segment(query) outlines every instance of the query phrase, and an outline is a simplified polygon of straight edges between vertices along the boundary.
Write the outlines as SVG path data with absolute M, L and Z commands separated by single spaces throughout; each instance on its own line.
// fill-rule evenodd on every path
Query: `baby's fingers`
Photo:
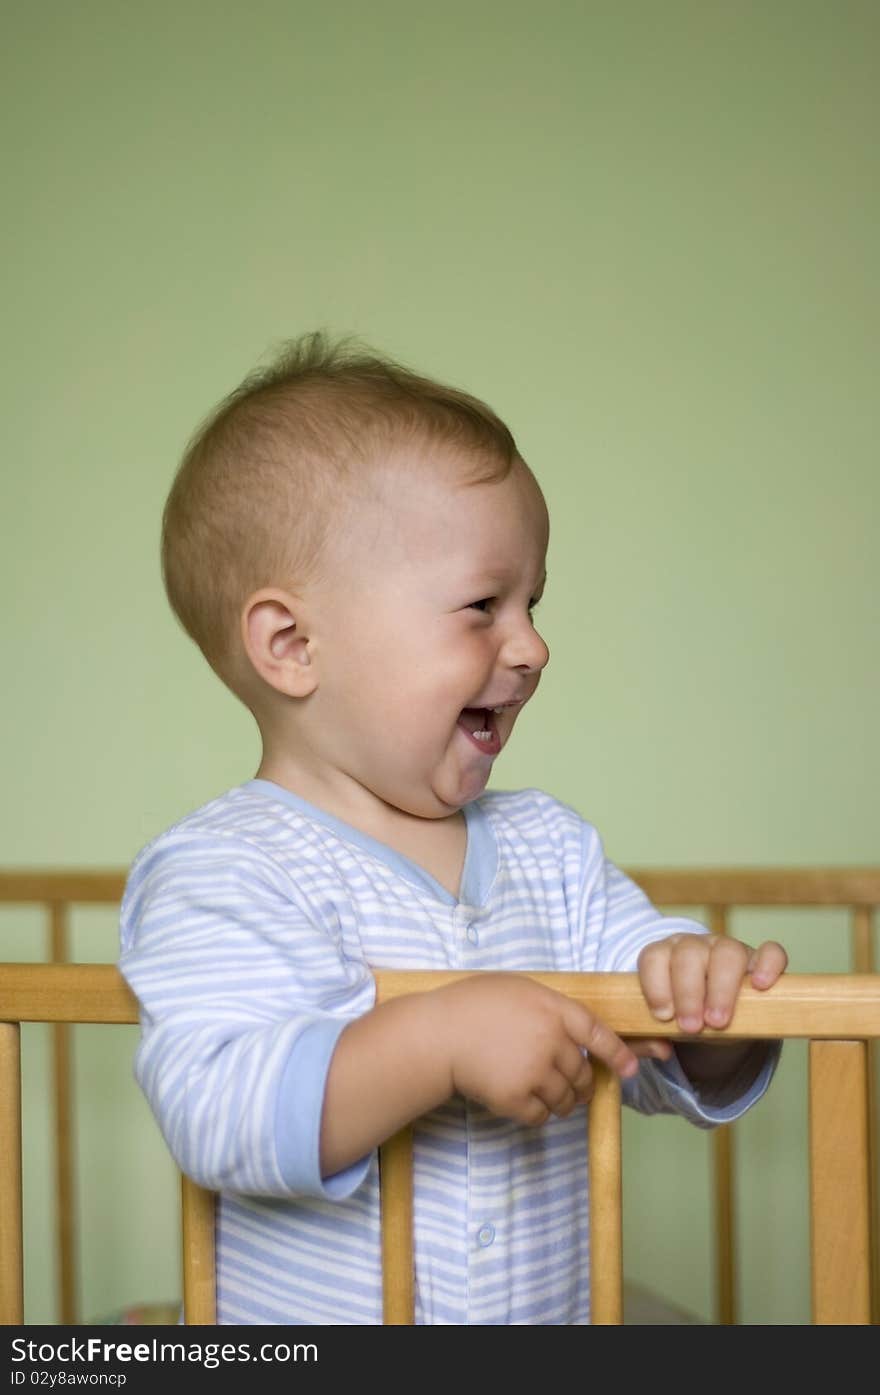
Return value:
M 646 1002 L 654 1017 L 661 1021 L 671 1021 L 675 1014 L 675 1008 L 672 989 L 670 960 L 671 954 L 671 945 L 669 940 L 648 945 L 641 952 L 638 962 L 638 970 L 642 989 Z
M 710 956 L 707 974 L 705 1020 L 710 1027 L 721 1029 L 729 1025 L 752 951 L 749 946 L 734 938 L 710 936 L 707 941 L 710 947 Z
M 747 967 L 752 985 L 758 989 L 766 989 L 773 985 L 785 970 L 788 963 L 787 953 L 778 942 L 763 942 L 756 950 L 751 951 Z
M 540 1084 L 533 1090 L 533 1095 L 541 1101 L 550 1113 L 560 1118 L 567 1117 L 579 1103 L 588 1101 L 592 1094 L 592 1073 L 587 1067 L 577 1091 L 564 1075 L 557 1071 L 549 1072 Z
M 571 1000 L 565 999 L 563 1009 L 563 1018 L 567 1032 L 576 1044 L 586 1049 L 590 1055 L 602 1061 L 622 1078 L 629 1078 L 638 1071 L 638 1062 L 634 1054 L 623 1040 L 610 1028 L 583 1006 Z

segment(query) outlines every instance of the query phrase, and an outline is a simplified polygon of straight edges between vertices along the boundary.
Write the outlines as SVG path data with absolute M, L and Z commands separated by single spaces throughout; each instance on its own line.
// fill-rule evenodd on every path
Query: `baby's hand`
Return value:
M 778 942 L 765 942 L 756 949 L 728 936 L 679 933 L 646 946 L 638 958 L 638 971 L 643 994 L 655 1017 L 665 1022 L 675 1018 L 681 1031 L 698 1034 L 704 1026 L 719 1029 L 726 1027 L 730 1021 L 744 977 L 748 974 L 755 989 L 767 989 L 774 984 L 787 967 L 788 955 Z
M 435 1021 L 449 1062 L 452 1090 L 483 1104 L 494 1113 L 528 1126 L 542 1125 L 552 1114 L 563 1118 L 593 1094 L 593 1077 L 590 1062 L 584 1057 L 584 1049 L 626 1079 L 638 1070 L 637 1052 L 584 1006 L 524 976 L 487 972 L 458 981 L 430 994 L 438 1011 Z

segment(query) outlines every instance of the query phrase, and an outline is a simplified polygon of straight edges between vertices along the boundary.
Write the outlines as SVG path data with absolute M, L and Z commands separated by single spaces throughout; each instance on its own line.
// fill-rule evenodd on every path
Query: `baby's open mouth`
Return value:
M 460 714 L 457 723 L 476 748 L 486 755 L 497 755 L 501 748 L 501 743 L 494 713 L 490 709 L 464 708 Z

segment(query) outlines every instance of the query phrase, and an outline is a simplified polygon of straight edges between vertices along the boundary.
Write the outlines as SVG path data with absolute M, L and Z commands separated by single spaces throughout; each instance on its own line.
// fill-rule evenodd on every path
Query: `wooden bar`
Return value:
M 21 1148 L 21 1080 L 20 1029 L 17 1024 L 0 1021 L 0 1325 L 22 1325 L 23 1319 L 22 1159 Z
M 55 1219 L 58 1260 L 58 1308 L 62 1325 L 75 1325 L 77 1321 L 75 1242 L 74 1152 L 72 1131 L 73 1089 L 71 1062 L 70 1023 L 55 1022 L 51 1025 L 52 1043 L 52 1087 L 55 1128 L 55 1170 L 56 1192 Z M 49 904 L 50 920 L 50 956 L 53 963 L 65 963 L 69 960 L 68 907 L 64 902 L 53 902 Z
M 875 969 L 872 929 L 872 912 L 869 906 L 853 905 L 852 910 L 852 964 L 855 971 L 861 973 L 872 973 Z
M 736 1282 L 735 1223 L 733 1186 L 735 1138 L 732 1125 L 718 1125 L 710 1137 L 713 1186 L 713 1207 L 715 1238 L 716 1320 L 718 1325 L 736 1325 L 738 1321 Z
M 771 868 L 763 867 L 687 868 L 679 869 L 626 867 L 625 871 L 657 905 L 844 905 L 880 905 L 880 869 L 876 867 L 838 867 L 814 868 Z M 91 870 L 22 868 L 0 871 L 0 902 L 44 904 L 53 900 L 84 904 L 118 902 L 122 898 L 128 870 L 122 869 Z
M 415 1320 L 413 1232 L 412 1127 L 406 1126 L 380 1147 L 380 1173 L 383 1297 L 383 1321 L 385 1325 L 413 1325 Z
M 54 965 L 23 963 L 0 963 L 0 1020 L 50 1022 L 138 1023 L 138 1003 L 114 964 L 82 964 Z
M 868 1149 L 872 1244 L 871 1249 L 872 1322 L 880 1326 L 880 1186 L 878 1146 L 877 1073 L 878 1049 L 876 1041 L 868 1046 L 866 1087 L 868 1106 Z M 870 973 L 876 969 L 873 936 L 872 907 L 856 905 L 852 907 L 852 964 L 855 972 Z
M 127 870 L 118 869 L 92 870 L 12 869 L 0 871 L 0 903 L 37 904 L 44 905 L 53 902 L 85 904 L 101 904 L 121 901 L 127 876 Z
M 703 1038 L 739 1037 L 745 1039 L 800 1037 L 827 1039 L 880 1036 L 880 976 L 873 974 L 787 974 L 770 990 L 762 993 L 747 984 L 742 988 L 733 1020 L 723 1031 L 705 1028 Z M 0 1020 L 137 1023 L 138 1003 L 114 965 L 90 964 L 66 965 L 0 963 Z M 664 1036 L 675 1041 L 688 1036 L 656 1020 L 647 1008 L 635 974 L 613 973 L 584 974 L 550 972 L 523 974 L 592 1007 L 616 1032 L 629 1036 Z M 376 969 L 377 1001 L 437 988 L 467 976 L 466 971 L 408 971 Z
M 755 990 L 749 983 L 743 985 L 731 1023 L 722 1031 L 704 1027 L 702 1039 L 732 1037 L 755 1039 L 795 1037 L 825 1039 L 845 1037 L 872 1037 L 880 1035 L 880 976 L 873 974 L 787 974 L 768 991 Z M 614 1030 L 624 1036 L 663 1036 L 673 1040 L 687 1040 L 687 1034 L 676 1030 L 674 1024 L 657 1022 L 646 1006 L 635 974 L 611 973 L 585 974 L 549 972 L 522 975 L 552 988 L 590 1007 Z M 404 971 L 385 969 L 374 971 L 379 1002 L 407 993 L 427 991 L 465 978 L 465 971 Z M 3 1013 L 3 996 L 0 992 L 0 1017 Z
M 591 1325 L 618 1325 L 623 1323 L 622 1209 L 621 1106 L 619 1078 L 609 1069 L 593 1058 L 595 1088 L 588 1109 Z
M 809 1111 L 813 1322 L 819 1325 L 868 1324 L 871 1319 L 870 1280 L 870 1221 L 866 1099 L 867 1043 L 849 1040 L 809 1042 Z
M 711 933 L 720 936 L 726 936 L 728 933 L 728 907 L 723 905 L 709 905 L 708 910 L 709 926 Z
M 878 1055 L 878 1041 L 867 1041 L 866 1078 L 868 1109 L 868 1134 L 867 1153 L 869 1176 L 869 1199 L 871 1246 L 871 1296 L 872 1323 L 880 1326 L 880 1145 L 878 1141 L 877 1103 Z
M 710 1143 L 712 1197 L 715 1243 L 714 1249 L 716 1322 L 720 1325 L 735 1325 L 737 1321 L 734 1192 L 733 1179 L 734 1137 L 732 1125 L 718 1127 L 712 1132 Z M 729 933 L 728 918 L 728 906 L 711 904 L 708 908 L 710 929 L 713 934 L 725 936 Z
M 880 905 L 880 868 L 874 867 L 673 869 L 627 868 L 627 873 L 657 906 L 703 906 L 714 905 L 741 906 Z
M 202 1188 L 181 1173 L 182 1265 L 183 1280 L 184 1324 L 189 1325 L 214 1325 L 216 1321 L 215 1236 L 215 1193 Z

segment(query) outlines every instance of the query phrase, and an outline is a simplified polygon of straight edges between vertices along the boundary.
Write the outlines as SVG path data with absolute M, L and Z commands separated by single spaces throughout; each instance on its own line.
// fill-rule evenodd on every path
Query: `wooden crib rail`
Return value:
M 705 912 L 713 932 L 727 933 L 731 914 L 739 907 L 841 907 L 850 910 L 852 969 L 859 973 L 872 973 L 876 967 L 872 931 L 872 914 L 880 902 L 880 867 L 759 868 L 633 868 L 625 869 L 658 907 L 691 907 Z M 0 870 L 0 903 L 43 905 L 47 916 L 49 957 L 56 963 L 68 961 L 68 914 L 72 905 L 119 903 L 127 880 L 125 869 L 91 870 L 75 869 Z M 53 1027 L 53 1082 L 56 1147 L 56 1221 L 59 1261 L 59 1309 L 62 1323 L 76 1322 L 74 1209 L 73 1204 L 72 1087 L 68 1022 L 56 1018 Z M 735 1221 L 734 1208 L 734 1125 L 715 1129 L 710 1136 L 715 1243 L 714 1248 L 716 1320 L 726 1325 L 737 1321 Z M 880 1322 L 880 1199 L 877 1186 L 876 1048 L 868 1054 L 866 1082 L 873 1213 L 875 1218 L 872 1260 L 875 1322 Z
M 880 868 L 822 868 L 629 869 L 629 873 L 655 905 L 706 909 L 710 930 L 721 935 L 728 933 L 731 913 L 739 908 L 847 907 L 850 912 L 851 968 L 858 973 L 871 973 L 876 969 L 872 921 L 875 908 L 880 904 Z M 713 1197 L 715 1228 L 714 1261 L 717 1317 L 721 1325 L 733 1325 L 739 1316 L 736 1280 L 736 1220 L 734 1210 L 735 1130 L 733 1125 L 718 1128 L 711 1134 Z M 868 1104 L 868 1146 L 871 1196 L 873 1321 L 880 1324 L 880 1186 L 878 1182 L 878 1134 L 876 1082 L 877 1048 L 868 1051 L 865 1087 Z
M 705 1027 L 702 1038 L 736 1037 L 741 1039 L 794 1038 L 823 1040 L 880 1037 L 880 974 L 785 974 L 770 992 L 760 992 L 744 984 L 729 1026 L 722 1031 Z M 114 964 L 65 964 L 0 963 L 0 1022 L 65 1022 L 131 1024 L 138 1022 L 137 1001 Z M 693 1039 L 653 1017 L 639 989 L 636 975 L 625 973 L 599 973 L 537 972 L 521 974 L 589 1006 L 621 1035 Z M 406 970 L 374 970 L 378 1003 L 405 994 L 447 986 L 480 971 Z
M 810 1136 L 813 1291 L 813 1315 L 816 1323 L 865 1323 L 870 1321 L 870 1200 L 866 1092 L 867 1042 L 880 1036 L 880 975 L 789 975 L 764 995 L 745 985 L 730 1026 L 723 1032 L 706 1031 L 711 1036 L 810 1038 Z M 114 966 L 0 964 L 0 1127 L 3 1139 L 0 1178 L 0 1322 L 18 1324 L 23 1320 L 21 1211 L 19 1023 L 41 1021 L 136 1022 L 137 1003 Z M 593 1145 L 590 1152 L 594 1323 L 621 1321 L 619 1093 L 615 1079 L 599 1067 L 600 1086 L 591 1105 Z M 409 1129 L 382 1146 L 382 1209 L 386 1323 L 413 1322 Z M 545 973 L 528 975 L 587 1004 L 622 1035 L 663 1035 L 678 1040 L 681 1034 L 655 1021 L 646 1007 L 635 975 Z M 186 1182 L 184 1200 L 186 1321 L 213 1320 L 213 1204 L 209 1194 Z M 378 1001 L 439 986 L 465 976 L 460 973 L 387 971 L 376 971 Z
M 51 1083 L 54 1123 L 55 1223 L 58 1263 L 58 1305 L 62 1324 L 73 1324 L 77 1320 L 76 1249 L 74 1190 L 73 1103 L 70 1039 L 68 1024 L 57 1020 L 52 1027 L 52 1064 Z M 48 931 L 48 958 L 56 964 L 69 960 L 69 916 L 72 905 L 115 904 L 122 899 L 126 878 L 125 870 L 63 870 L 26 869 L 0 871 L 0 903 L 42 906 L 46 915 Z
M 871 1319 L 871 1189 L 868 1138 L 868 1042 L 880 1036 L 880 975 L 789 975 L 765 995 L 745 985 L 730 1025 L 723 1033 L 706 1029 L 706 1037 L 810 1039 L 810 1130 L 812 1290 L 814 1323 L 869 1323 Z M 616 1077 L 596 1063 L 597 1089 L 589 1109 L 592 1320 L 595 1325 L 622 1322 L 620 1093 Z M 661 1035 L 677 1041 L 683 1034 L 658 1025 L 647 1008 L 635 975 L 550 973 L 528 975 L 590 1007 L 622 1036 Z M 406 1128 L 383 1147 L 383 1227 L 403 1236 L 411 1232 L 411 1183 L 399 1181 L 405 1167 L 394 1156 L 411 1152 L 411 1128 Z M 425 991 L 466 976 L 460 973 L 379 971 L 376 975 L 378 1002 L 403 993 Z M 411 1273 L 398 1249 L 391 1285 L 386 1278 L 385 1323 L 412 1323 Z M 395 1160 L 385 1187 L 387 1155 Z M 840 1192 L 847 1191 L 847 1206 L 841 1209 Z

